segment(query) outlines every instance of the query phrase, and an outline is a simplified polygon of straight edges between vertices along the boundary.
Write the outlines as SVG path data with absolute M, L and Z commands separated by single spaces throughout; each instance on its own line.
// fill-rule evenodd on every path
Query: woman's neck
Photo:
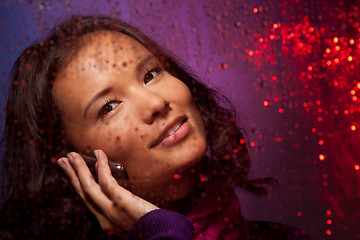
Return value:
M 175 200 L 171 201 L 161 201 L 156 204 L 158 207 L 180 213 L 186 216 L 197 204 L 202 195 L 205 190 L 205 186 L 207 182 L 212 180 L 212 177 L 207 173 L 211 173 L 214 166 L 210 159 L 208 157 L 204 157 L 197 165 L 188 170 L 190 180 L 189 183 L 191 187 L 189 193 L 185 196 Z
M 190 193 L 186 196 L 182 198 L 172 201 L 163 201 L 156 204 L 160 208 L 169 210 L 177 212 L 181 214 L 186 215 L 197 205 L 205 188 L 205 183 L 198 180 L 199 179 L 194 179 L 193 186 Z

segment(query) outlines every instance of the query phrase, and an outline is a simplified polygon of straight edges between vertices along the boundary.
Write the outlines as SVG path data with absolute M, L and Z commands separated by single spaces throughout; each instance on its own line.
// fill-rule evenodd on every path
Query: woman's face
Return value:
M 154 201 L 163 200 L 175 200 L 188 194 L 191 188 L 190 167 L 197 163 L 204 155 L 206 150 L 206 144 L 204 127 L 202 119 L 188 88 L 183 82 L 166 72 L 159 60 L 137 41 L 122 33 L 109 31 L 104 31 L 85 35 L 85 46 L 59 71 L 53 86 L 53 96 L 61 114 L 62 119 L 69 141 L 80 151 L 84 152 L 96 149 L 103 149 L 111 161 L 119 163 L 124 166 L 127 171 L 132 191 L 146 199 Z

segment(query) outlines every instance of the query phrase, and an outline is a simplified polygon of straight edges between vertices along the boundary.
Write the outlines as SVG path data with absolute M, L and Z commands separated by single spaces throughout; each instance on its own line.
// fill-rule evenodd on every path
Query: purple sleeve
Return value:
M 133 240 L 138 239 L 150 240 L 161 239 L 189 240 L 193 238 L 194 228 L 190 220 L 189 220 L 184 216 L 175 212 L 170 211 L 161 209 L 157 209 L 150 212 L 146 214 L 136 221 L 129 233 L 129 239 Z

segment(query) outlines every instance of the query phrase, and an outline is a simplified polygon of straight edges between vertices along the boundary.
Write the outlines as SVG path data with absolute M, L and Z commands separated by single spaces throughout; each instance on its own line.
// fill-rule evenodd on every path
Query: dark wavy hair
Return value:
M 162 61 L 166 70 L 186 84 L 190 90 L 204 122 L 210 155 L 207 161 L 216 166 L 218 176 L 228 180 L 230 184 L 261 195 L 266 194 L 266 190 L 261 186 L 262 180 L 249 180 L 250 159 L 248 149 L 241 131 L 237 126 L 234 108 L 226 98 L 197 80 L 186 65 L 182 63 L 171 54 L 135 28 L 123 22 L 107 17 L 77 16 L 69 19 L 55 27 L 47 39 L 35 43 L 23 51 L 13 66 L 11 88 L 8 100 L 6 114 L 4 166 L 5 174 L 5 191 L 12 204 L 8 206 L 12 211 L 27 211 L 24 202 L 33 209 L 39 209 L 35 216 L 29 216 L 29 225 L 38 216 L 46 215 L 54 221 L 60 218 L 62 225 L 55 231 L 61 235 L 61 229 L 69 229 L 65 227 L 73 221 L 69 214 L 75 219 L 85 215 L 92 218 L 87 210 L 76 206 L 83 206 L 77 194 L 72 191 L 64 174 L 55 163 L 58 157 L 64 153 L 75 150 L 65 142 L 59 114 L 51 94 L 52 84 L 59 69 L 78 52 L 83 43 L 83 36 L 90 33 L 104 30 L 121 32 L 131 37 L 139 42 Z M 81 235 L 81 229 L 76 229 L 77 233 Z M 90 226 L 84 226 L 89 232 Z

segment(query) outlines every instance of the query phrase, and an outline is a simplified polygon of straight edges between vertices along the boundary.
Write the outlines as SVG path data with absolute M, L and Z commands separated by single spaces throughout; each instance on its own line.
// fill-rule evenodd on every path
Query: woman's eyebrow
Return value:
M 107 88 L 98 93 L 91 99 L 89 103 L 86 107 L 84 111 L 84 119 L 86 116 L 87 112 L 93 103 L 95 102 L 100 98 L 104 96 L 113 90 L 112 89 L 110 86 L 109 88 Z
M 137 64 L 136 69 L 138 71 L 140 71 L 143 67 L 148 62 L 154 58 L 156 58 L 156 56 L 152 54 L 149 55 L 143 59 Z

